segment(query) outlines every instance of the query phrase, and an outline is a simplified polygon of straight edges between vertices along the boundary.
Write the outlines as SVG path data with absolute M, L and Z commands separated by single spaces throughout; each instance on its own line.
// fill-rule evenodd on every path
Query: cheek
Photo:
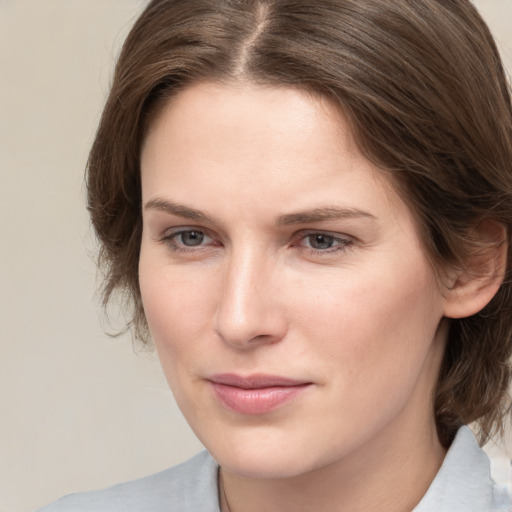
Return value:
M 196 295 L 197 291 L 184 280 L 177 279 L 175 271 L 171 277 L 171 270 L 165 268 L 157 269 L 145 265 L 145 261 L 141 258 L 139 276 L 142 300 L 149 329 L 165 377 L 177 403 L 184 414 L 189 409 L 190 403 L 188 386 L 192 383 L 195 372 L 195 366 L 200 358 L 200 350 L 199 341 L 202 337 L 204 311 L 201 310 L 201 304 Z
M 315 284 L 316 292 L 295 297 L 296 315 L 312 352 L 319 354 L 329 364 L 330 372 L 339 383 L 353 392 L 377 396 L 387 390 L 399 393 L 412 385 L 420 372 L 435 335 L 438 324 L 442 316 L 442 304 L 430 267 L 420 259 L 412 262 L 413 256 L 407 261 L 374 265 L 363 272 L 347 273 L 344 279 L 326 279 L 318 292 L 318 280 Z M 309 286 L 304 284 L 303 291 Z
M 148 252 L 141 251 L 141 255 L 139 267 L 139 280 L 143 305 L 150 332 L 164 369 L 169 378 L 167 371 L 171 366 L 175 368 L 185 359 L 193 359 L 193 355 L 199 348 L 199 344 L 209 324 L 208 319 L 212 317 L 214 303 L 210 297 L 214 285 L 198 273 L 190 272 L 181 272 L 175 267 L 161 263 Z

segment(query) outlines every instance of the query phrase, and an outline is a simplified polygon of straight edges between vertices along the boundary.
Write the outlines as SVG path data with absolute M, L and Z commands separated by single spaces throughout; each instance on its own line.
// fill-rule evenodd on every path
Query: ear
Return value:
M 444 295 L 445 299 L 444 315 L 449 318 L 461 318 L 468 317 L 479 312 L 489 303 L 496 293 L 504 280 L 507 260 L 507 235 L 506 228 L 500 223 L 492 219 L 486 219 L 479 223 L 471 234 L 471 238 L 476 241 L 474 251 L 467 256 L 464 269 L 451 272 Z

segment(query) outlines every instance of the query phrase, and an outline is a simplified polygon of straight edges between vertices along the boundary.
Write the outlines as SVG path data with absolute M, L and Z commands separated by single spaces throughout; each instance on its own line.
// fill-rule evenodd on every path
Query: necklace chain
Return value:
M 225 505 L 227 510 L 224 512 L 231 512 L 231 509 L 229 503 L 227 499 L 224 483 L 224 479 L 223 477 L 221 468 L 219 468 L 219 478 L 222 495 L 223 499 L 224 499 Z

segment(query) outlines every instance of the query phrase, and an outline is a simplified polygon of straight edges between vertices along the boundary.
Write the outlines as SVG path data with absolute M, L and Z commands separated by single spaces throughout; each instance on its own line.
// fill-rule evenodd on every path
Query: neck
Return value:
M 287 510 L 298 512 L 321 510 L 325 512 L 348 510 L 352 512 L 368 512 L 385 510 L 391 512 L 410 512 L 423 497 L 439 469 L 446 452 L 439 443 L 434 424 L 431 428 L 421 432 L 413 431 L 409 439 L 399 439 L 399 443 L 392 441 L 398 438 L 391 427 L 387 444 L 381 441 L 377 447 L 371 442 L 329 466 L 319 468 L 292 478 L 266 479 L 244 477 L 221 469 L 221 504 L 223 512 L 281 512 Z

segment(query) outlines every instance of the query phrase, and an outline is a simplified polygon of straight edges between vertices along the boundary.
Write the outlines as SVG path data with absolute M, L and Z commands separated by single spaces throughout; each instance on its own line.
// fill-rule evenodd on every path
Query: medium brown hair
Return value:
M 100 243 L 100 266 L 105 271 L 104 302 L 108 302 L 115 290 L 124 292 L 135 337 L 147 343 L 148 335 L 138 281 L 138 263 L 142 229 L 140 170 L 140 152 L 147 126 L 157 109 L 180 89 L 200 80 L 226 81 L 243 80 L 262 84 L 290 86 L 329 97 L 337 103 L 352 126 L 355 138 L 364 155 L 390 175 L 399 192 L 416 216 L 425 250 L 437 269 L 444 265 L 463 267 L 468 254 L 483 242 L 469 235 L 480 221 L 490 218 L 506 227 L 508 255 L 505 281 L 492 301 L 479 313 L 452 323 L 433 403 L 440 441 L 447 447 L 459 425 L 479 421 L 481 442 L 502 425 L 508 405 L 507 390 L 511 377 L 512 332 L 510 235 L 512 230 L 512 109 L 508 85 L 496 46 L 487 26 L 469 0 L 154 0 L 150 2 L 127 37 L 116 67 L 112 87 L 88 161 L 88 200 L 92 221 Z

